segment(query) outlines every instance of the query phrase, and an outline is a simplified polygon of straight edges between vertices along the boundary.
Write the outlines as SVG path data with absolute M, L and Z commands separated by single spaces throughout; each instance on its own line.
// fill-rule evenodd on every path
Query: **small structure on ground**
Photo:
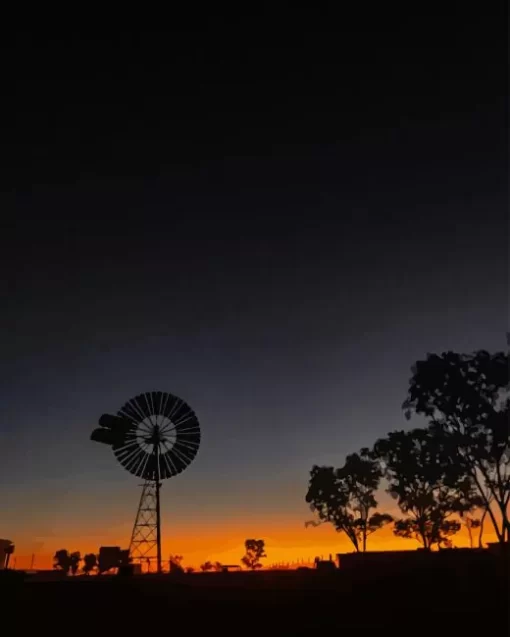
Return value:
M 98 563 L 99 573 L 104 573 L 113 569 L 125 569 L 130 566 L 129 550 L 123 550 L 116 546 L 102 546 L 99 550 Z
M 227 565 L 223 564 L 221 568 L 221 572 L 227 572 L 236 571 L 240 571 L 241 569 L 242 568 L 238 565 Z

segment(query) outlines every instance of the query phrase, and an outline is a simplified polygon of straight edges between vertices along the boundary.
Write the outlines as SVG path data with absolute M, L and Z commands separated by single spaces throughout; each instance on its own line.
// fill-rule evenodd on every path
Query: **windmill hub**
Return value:
M 200 443 L 200 429 L 197 417 L 191 408 L 181 399 L 171 394 L 160 392 L 147 392 L 128 401 L 115 415 L 103 414 L 99 420 L 100 427 L 93 431 L 91 439 L 111 446 L 117 459 L 128 471 L 145 480 L 131 540 L 130 553 L 132 559 L 150 559 L 152 550 L 156 549 L 157 569 L 161 571 L 160 481 L 174 476 L 183 471 L 195 457 Z
M 163 425 L 146 425 L 142 423 L 137 428 L 137 438 L 145 444 L 154 445 L 163 445 L 170 449 L 173 446 L 176 440 L 175 431 Z

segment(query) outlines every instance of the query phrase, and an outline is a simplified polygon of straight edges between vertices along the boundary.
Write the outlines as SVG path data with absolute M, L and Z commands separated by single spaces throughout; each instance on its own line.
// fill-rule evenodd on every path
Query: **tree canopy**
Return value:
M 354 546 L 356 551 L 366 551 L 367 536 L 393 520 L 390 515 L 375 512 L 377 502 L 374 495 L 378 487 L 382 473 L 378 463 L 368 455 L 368 450 L 364 449 L 360 454 L 352 454 L 347 457 L 344 465 L 340 468 L 314 466 L 311 471 L 308 492 L 305 500 L 311 505 L 311 509 L 317 513 L 320 521 L 331 523 L 337 531 L 345 533 Z
M 510 540 L 509 504 L 510 500 L 510 443 L 509 356 L 501 352 L 491 354 L 483 349 L 472 354 L 463 354 L 447 352 L 440 355 L 429 354 L 426 360 L 418 361 L 414 367 L 407 398 L 403 406 L 408 417 L 415 413 L 425 416 L 429 421 L 431 434 L 435 436 L 444 463 L 457 468 L 467 478 L 472 481 L 476 493 L 492 522 L 499 541 L 503 543 Z
M 54 568 L 62 571 L 67 575 L 71 569 L 71 557 L 67 549 L 61 549 L 55 552 L 54 559 Z
M 207 561 L 200 565 L 200 570 L 204 572 L 211 571 L 213 570 L 214 566 L 211 561 Z
M 97 568 L 97 557 L 94 553 L 85 554 L 83 559 L 84 563 L 82 569 L 85 574 L 90 574 L 93 570 Z
M 78 551 L 76 551 L 70 554 L 70 565 L 71 571 L 73 575 L 76 575 L 79 569 L 79 566 L 82 559 L 81 557 L 81 553 Z
M 245 547 L 246 551 L 244 556 L 241 559 L 242 563 L 248 568 L 254 570 L 262 567 L 261 559 L 267 557 L 265 550 L 265 541 L 262 539 L 247 539 L 245 542 Z
M 460 530 L 460 521 L 448 519 L 456 513 L 460 514 L 473 508 L 474 496 L 471 481 L 463 476 L 454 465 L 445 464 L 441 456 L 441 449 L 434 435 L 428 429 L 414 429 L 410 431 L 394 431 L 375 443 L 371 456 L 379 461 L 383 473 L 389 484 L 388 491 L 397 501 L 399 507 L 406 517 L 395 522 L 394 533 L 401 537 L 418 539 L 427 550 L 435 545 L 440 546 L 449 546 L 448 537 Z

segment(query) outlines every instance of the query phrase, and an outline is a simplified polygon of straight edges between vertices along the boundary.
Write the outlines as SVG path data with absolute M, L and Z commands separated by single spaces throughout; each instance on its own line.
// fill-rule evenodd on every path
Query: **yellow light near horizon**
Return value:
M 267 558 L 262 561 L 267 565 L 278 563 L 294 563 L 298 566 L 297 562 L 312 560 L 317 556 L 328 560 L 330 554 L 335 558 L 338 553 L 353 552 L 353 547 L 344 535 L 336 533 L 332 527 L 324 526 L 313 529 L 296 528 L 294 524 L 290 526 L 273 527 L 267 535 L 255 534 L 265 539 Z M 237 529 L 233 533 L 228 526 L 222 535 L 219 528 L 211 536 L 198 538 L 181 535 L 164 540 L 162 549 L 164 561 L 171 553 L 184 555 L 183 565 L 198 569 L 201 564 L 207 561 L 238 564 L 244 552 L 244 541 L 250 534 Z M 125 539 L 109 538 L 98 542 L 98 538 L 72 536 L 67 538 L 53 538 L 52 545 L 46 544 L 43 550 L 35 554 L 35 569 L 51 569 L 53 564 L 53 555 L 56 550 L 67 547 L 69 551 L 80 550 L 81 554 L 92 552 L 97 553 L 100 545 L 118 545 L 127 549 Z M 414 550 L 420 546 L 417 542 L 395 537 L 389 527 L 372 535 L 368 542 L 368 550 Z M 18 543 L 15 554 L 17 569 L 29 569 L 32 558 L 32 550 Z M 469 539 L 466 530 L 462 529 L 455 537 L 454 542 L 457 547 L 469 547 Z M 484 534 L 484 542 L 496 541 L 495 534 L 488 529 Z

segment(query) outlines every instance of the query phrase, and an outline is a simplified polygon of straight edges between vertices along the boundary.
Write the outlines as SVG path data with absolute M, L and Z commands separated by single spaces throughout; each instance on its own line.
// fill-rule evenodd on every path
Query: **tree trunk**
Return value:
M 506 537 L 502 538 L 504 542 L 509 542 L 510 540 L 510 521 L 508 518 L 507 510 L 503 509 L 505 517 L 504 524 L 505 522 L 506 533 Z
M 504 498 L 495 497 L 495 501 L 499 510 L 501 514 L 501 537 L 498 536 L 500 543 L 504 544 L 510 537 L 510 520 L 508 514 L 507 507 Z
M 480 549 L 483 548 L 483 541 L 482 541 L 484 529 L 484 524 L 485 518 L 487 514 L 487 509 L 485 509 L 482 515 L 480 522 L 480 529 L 478 541 L 478 546 Z
M 500 529 L 495 516 L 492 510 L 489 502 L 487 500 L 486 508 L 486 512 L 488 513 L 498 540 L 500 543 L 504 542 L 504 526 Z
M 495 494 L 493 490 L 489 491 L 489 497 L 485 492 L 484 488 L 479 479 L 478 470 L 482 475 L 483 479 L 487 481 L 488 477 L 482 466 L 471 460 L 471 477 L 472 477 L 484 504 L 486 513 L 488 513 L 494 528 L 497 538 L 500 543 L 504 541 L 504 527 L 503 525 L 501 531 L 500 530 L 495 516 L 490 505 Z M 460 448 L 458 448 L 459 455 L 462 455 Z M 505 516 L 502 521 L 504 525 Z
M 418 521 L 417 527 L 418 525 L 419 535 L 421 536 L 423 543 L 424 548 L 427 550 L 430 548 L 428 539 L 426 531 L 426 524 L 424 520 L 423 519 L 423 514 L 418 518 L 417 523 Z
M 470 545 L 471 550 L 473 547 L 473 534 L 471 524 L 469 519 L 468 519 L 466 525 L 468 530 Z

